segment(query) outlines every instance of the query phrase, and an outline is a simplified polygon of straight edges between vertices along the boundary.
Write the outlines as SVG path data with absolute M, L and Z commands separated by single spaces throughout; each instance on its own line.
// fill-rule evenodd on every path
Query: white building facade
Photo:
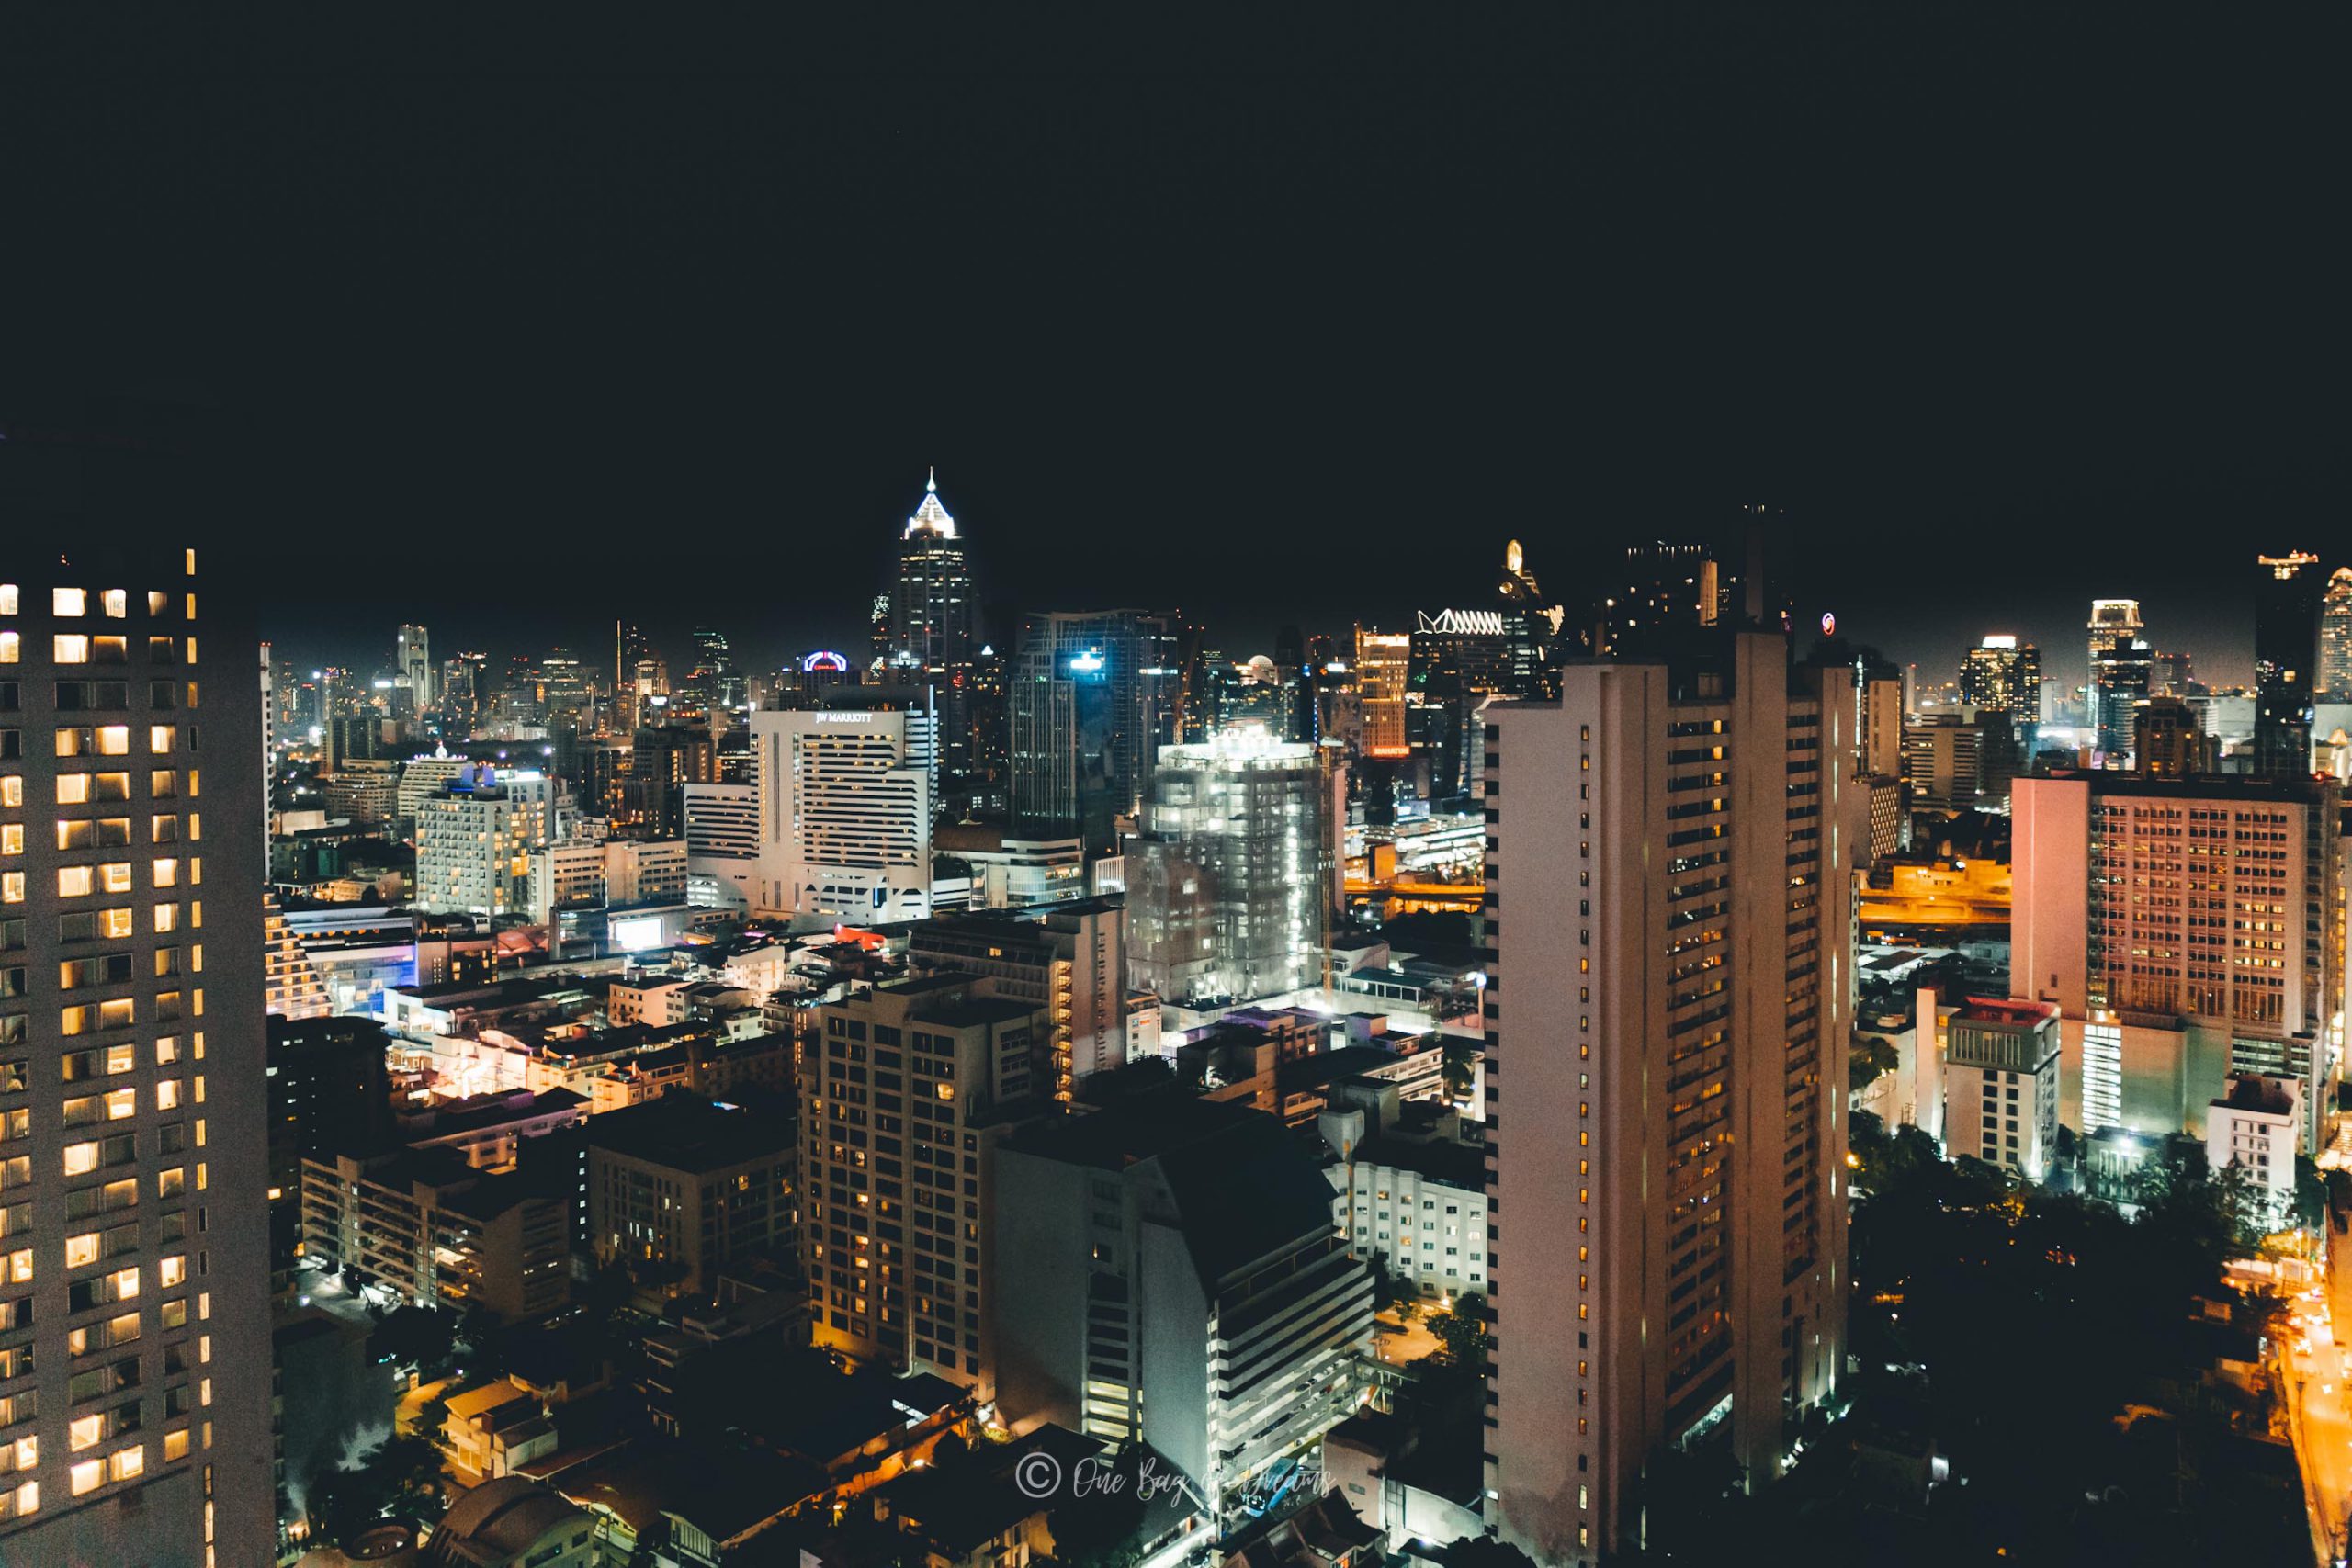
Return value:
M 918 707 L 843 706 L 752 714 L 752 747 L 758 758 L 760 851 L 752 902 L 756 911 L 776 914 L 823 914 L 873 921 L 922 919 L 931 912 L 933 805 L 936 770 L 936 718 L 927 703 Z

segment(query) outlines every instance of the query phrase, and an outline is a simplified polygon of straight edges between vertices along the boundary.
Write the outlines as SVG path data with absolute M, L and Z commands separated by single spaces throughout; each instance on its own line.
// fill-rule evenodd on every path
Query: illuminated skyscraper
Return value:
M 1149 781 L 1150 796 L 1141 837 L 1127 852 L 1128 961 L 1135 982 L 1166 999 L 1185 1002 L 1268 997 L 1310 985 L 1318 976 L 1338 857 L 1334 838 L 1340 819 L 1331 769 L 1317 747 L 1274 739 L 1260 729 L 1224 729 L 1207 744 L 1162 746 Z
M 2321 619 L 2319 667 L 2319 694 L 2333 702 L 2352 702 L 2352 567 L 2340 568 L 2331 576 L 2324 597 Z
M 0 1563 L 226 1568 L 271 1561 L 274 1548 L 263 1005 L 260 708 L 255 699 L 256 637 L 230 611 L 233 584 L 199 591 L 198 551 L 134 544 L 192 510 L 164 457 L 10 439 L 0 448 Z
M 1412 640 L 1408 634 L 1386 634 L 1358 627 L 1355 637 L 1355 677 L 1362 714 L 1364 755 L 1383 759 L 1401 759 L 1409 755 L 1406 714 L 1407 683 L 1409 677 Z
M 751 896 L 756 912 L 825 913 L 863 920 L 913 919 L 930 915 L 937 725 L 927 685 L 901 688 L 832 687 L 808 708 L 753 713 L 751 725 L 759 798 L 759 859 Z
M 914 515 L 908 518 L 899 546 L 884 630 L 884 661 L 904 679 L 914 672 L 926 676 L 937 692 L 940 714 L 939 770 L 947 779 L 960 782 L 971 772 L 970 695 L 979 642 L 978 597 L 967 550 L 955 520 L 939 501 L 933 476 Z
M 438 694 L 438 672 L 431 656 L 429 630 L 422 625 L 402 625 L 397 633 L 396 665 L 398 675 L 409 685 L 416 712 L 422 713 L 433 708 Z
M 1960 673 L 1960 691 L 1962 704 L 2007 714 L 2022 736 L 2030 737 L 2039 718 L 2041 671 L 2038 649 L 2009 635 L 1987 636 L 1964 656 Z
M 2100 750 L 2119 754 L 2129 748 L 2132 705 L 2148 694 L 2154 654 L 2150 649 L 2144 661 L 2133 657 L 2133 644 L 2144 645 L 2139 601 L 2127 599 L 2094 600 L 2088 628 L 2085 726 L 2096 734 Z
M 1175 739 L 1182 682 L 1177 618 L 1172 615 L 1137 610 L 1035 614 L 1025 620 L 1006 692 L 1012 741 L 1009 792 L 1013 833 L 1025 838 L 1081 837 L 1090 854 L 1115 850 L 1114 819 L 1136 815 L 1154 749 Z
M 2270 776 L 2298 777 L 2310 773 L 2314 688 L 2318 673 L 2322 586 L 2316 556 L 2293 551 L 2286 556 L 2257 558 L 2262 570 L 2256 584 L 2255 772 Z

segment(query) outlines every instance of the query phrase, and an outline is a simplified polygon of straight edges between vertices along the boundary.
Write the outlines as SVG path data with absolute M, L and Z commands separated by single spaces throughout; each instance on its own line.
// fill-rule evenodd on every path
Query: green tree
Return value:
M 1429 1320 L 1430 1330 L 1441 1342 L 1442 1358 L 1460 1367 L 1482 1369 L 1491 1340 L 1483 1297 L 1468 1293 L 1456 1300 L 1449 1311 L 1434 1314 Z
M 451 1314 L 427 1306 L 408 1304 L 377 1315 L 368 1344 L 378 1360 L 417 1369 L 430 1377 L 447 1371 L 453 1358 L 458 1320 Z
M 1450 1098 L 1458 1100 L 1467 1099 L 1475 1087 L 1476 1067 L 1484 1045 L 1480 1040 L 1457 1034 L 1446 1034 L 1442 1043 L 1442 1071 L 1445 1089 Z
M 1857 1036 L 1849 1058 L 1849 1090 L 1859 1094 L 1883 1075 L 1895 1070 L 1899 1065 L 1899 1054 L 1895 1046 L 1882 1037 L 1873 1035 Z
M 1142 1557 L 1141 1533 L 1146 1509 L 1138 1479 L 1142 1464 L 1142 1449 L 1132 1445 L 1109 1458 L 1074 1466 L 1066 1473 L 1046 1520 L 1055 1559 L 1066 1568 L 1132 1568 Z
M 414 1436 L 394 1436 L 379 1444 L 355 1465 L 342 1468 L 325 1467 L 314 1475 L 306 1495 L 306 1506 L 314 1531 L 337 1543 L 345 1543 L 388 1517 L 420 1522 L 437 1518 L 443 1510 L 444 1483 L 440 1456 L 429 1440 Z

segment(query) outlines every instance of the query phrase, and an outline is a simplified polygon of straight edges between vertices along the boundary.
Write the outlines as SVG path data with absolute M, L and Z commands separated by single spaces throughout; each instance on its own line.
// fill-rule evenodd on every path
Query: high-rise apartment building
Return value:
M 1374 758 L 1396 760 L 1409 756 L 1406 713 L 1406 691 L 1409 676 L 1412 639 L 1408 634 L 1386 634 L 1358 627 L 1355 636 L 1355 681 L 1362 717 L 1363 755 Z
M 1225 729 L 1206 744 L 1161 747 L 1141 836 L 1129 847 L 1126 870 L 1129 964 L 1136 983 L 1169 1001 L 1248 1000 L 1305 987 L 1319 977 L 1342 812 L 1334 797 L 1335 774 L 1320 748 L 1270 739 L 1261 729 Z
M 2318 695 L 2333 702 L 2352 702 L 2352 567 L 2338 568 L 2330 578 L 2324 595 L 2321 615 Z
M 778 913 L 829 913 L 864 920 L 918 919 L 930 914 L 937 724 L 928 687 L 907 688 L 837 687 L 820 694 L 821 706 L 752 715 L 752 735 L 758 780 L 760 856 L 752 893 L 755 910 Z
M 1943 1022 L 1942 1140 L 1950 1156 L 1973 1156 L 2030 1181 L 2041 1181 L 2055 1158 L 2061 1086 L 2059 1010 L 2051 1003 L 1969 998 Z
M 1128 988 L 1125 946 L 1125 911 L 1121 901 L 1090 899 L 1056 908 L 1035 919 L 996 912 L 944 917 L 918 924 L 910 931 L 906 959 L 915 974 L 949 970 L 984 977 L 996 996 L 1031 1002 L 1049 1014 L 1055 1098 L 1068 1101 L 1080 1080 L 1125 1062 Z
M 808 1043 L 801 1062 L 803 1249 L 815 1341 L 867 1361 L 939 1373 L 991 1397 L 994 1327 L 988 1267 L 995 1221 L 996 1146 L 1006 1133 L 1053 1105 L 1049 1014 L 1033 1001 L 994 996 L 988 979 L 944 971 L 887 984 L 819 1009 L 819 1035 Z
M 495 917 L 524 912 L 531 906 L 531 853 L 554 839 L 558 802 L 555 782 L 535 770 L 495 770 L 483 764 L 452 778 L 422 804 L 417 820 L 416 906 L 431 911 Z
M 1903 740 L 1903 777 L 1909 787 L 1914 808 L 1951 813 L 1973 810 L 1986 788 L 1985 731 L 1973 716 L 1951 713 L 1924 715 L 1905 727 Z
M 1724 1424 L 1731 1455 L 1751 1485 L 1779 1474 L 1799 1416 L 1832 1397 L 1844 1364 L 1848 1040 L 1852 1007 L 1853 868 L 1866 838 L 1865 795 L 1850 783 L 1851 671 L 1845 667 L 1792 669 L 1781 635 L 1695 630 L 1663 659 L 1566 665 L 1558 699 L 1488 709 L 1487 1093 L 1493 1348 L 1487 1506 L 1494 1529 L 1545 1565 L 1592 1565 L 1639 1540 L 1645 1469 L 1663 1447 Z
M 415 711 L 421 714 L 434 707 L 438 696 L 438 671 L 432 658 L 428 628 L 418 625 L 403 625 L 397 630 L 395 665 L 398 678 L 408 685 Z
M 232 588 L 201 589 L 197 550 L 134 544 L 191 511 L 168 459 L 123 445 L 91 450 L 34 439 L 0 444 L 0 1562 L 141 1562 L 164 1568 L 224 1568 L 270 1560 L 274 1538 L 263 1023 L 261 712 L 255 698 L 256 637 L 230 609 Z
M 1091 855 L 1116 849 L 1116 820 L 1136 816 L 1155 749 L 1175 739 L 1182 687 L 1177 617 L 1141 610 L 1034 614 L 1025 620 L 1005 692 L 1011 733 L 1009 796 L 1013 833 L 1029 838 L 1080 837 Z
M 2270 776 L 2299 777 L 2311 773 L 2314 692 L 2317 682 L 2323 590 L 2318 556 L 2292 551 L 2283 557 L 2258 557 L 2255 636 L 2256 698 L 2254 772 Z
M 2329 1032 L 2343 1005 L 2341 789 L 2332 779 L 2204 775 L 2174 780 L 2109 772 L 2071 772 L 2017 783 L 2013 815 L 2012 985 L 2020 997 L 2057 1003 L 2065 1057 L 2061 1120 L 2087 1134 L 2110 1124 L 2150 1134 L 2193 1131 L 2229 1073 L 2290 1077 L 2302 1083 L 2308 1137 L 2324 1143 L 2322 1118 L 2334 1095 Z
M 2215 771 L 2212 739 L 2201 728 L 2196 709 L 2183 698 L 2154 695 L 2139 704 L 2134 714 L 2134 757 L 2136 772 L 2152 778 L 2180 778 Z

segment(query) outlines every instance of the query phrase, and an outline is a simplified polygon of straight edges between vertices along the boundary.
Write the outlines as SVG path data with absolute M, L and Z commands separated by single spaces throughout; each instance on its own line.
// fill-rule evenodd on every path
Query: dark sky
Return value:
M 258 39 L 185 11 L 0 41 L 0 154 L 12 379 L 189 389 L 220 409 L 238 478 L 233 524 L 280 639 L 308 657 L 359 657 L 418 617 L 447 646 L 596 645 L 623 611 L 672 636 L 707 617 L 756 656 L 854 638 L 886 551 L 933 462 L 998 602 L 1013 606 L 1176 602 L 1246 653 L 1287 618 L 1332 628 L 1482 595 L 1507 537 L 1566 596 L 1590 551 L 1713 525 L 1751 500 L 1783 506 L 1797 527 L 1806 612 L 1835 607 L 1848 634 L 1941 671 L 1983 630 L 2021 630 L 2078 680 L 2085 600 L 2136 592 L 2163 647 L 2185 646 L 2222 679 L 2250 671 L 2251 557 L 2294 545 L 2352 558 L 2346 513 L 2342 40 L 2289 32 L 2284 11 L 1854 5 L 1505 12 L 1101 7 L 1030 14 L 1017 34 L 994 6 L 737 31 L 651 10 L 609 24 L 592 10 L 379 10 L 363 32 L 303 11 Z

